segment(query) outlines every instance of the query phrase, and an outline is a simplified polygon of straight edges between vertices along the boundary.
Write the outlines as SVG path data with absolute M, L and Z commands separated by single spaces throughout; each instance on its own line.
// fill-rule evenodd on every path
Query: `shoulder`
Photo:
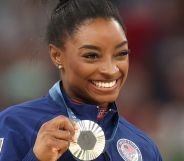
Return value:
M 15 127 L 15 124 L 24 125 L 35 124 L 45 117 L 49 116 L 50 115 L 55 115 L 60 112 L 61 114 L 62 110 L 63 109 L 53 102 L 49 95 L 47 96 L 41 97 L 37 99 L 26 102 L 16 105 L 6 108 L 5 110 L 0 113 L 0 127 L 3 126 L 11 126 Z
M 133 147 L 138 149 L 142 155 L 143 158 L 149 158 L 150 161 L 154 160 L 155 161 L 162 161 L 161 156 L 157 146 L 156 145 L 152 140 L 152 139 L 148 137 L 145 133 L 133 125 L 123 118 L 121 117 L 119 121 L 119 123 L 116 138 L 117 136 L 117 140 L 116 143 L 118 147 L 118 144 L 127 144 L 132 146 Z
M 37 129 L 37 126 L 40 122 L 41 119 L 43 119 L 44 115 L 48 109 L 47 105 L 48 106 L 50 105 L 49 101 L 47 97 L 43 97 L 31 101 L 12 106 L 7 108 L 3 111 L 0 114 L 0 138 L 4 141 L 2 142 L 1 140 L 1 145 L 2 149 L 0 154 L 0 158 L 7 160 L 9 155 L 14 156 L 16 160 L 20 160 L 21 159 L 17 157 L 22 157 L 27 153 L 34 142 L 36 132 L 39 127 Z M 21 153 L 20 151 L 21 148 Z
M 142 131 L 136 127 L 132 124 L 122 117 L 120 117 L 119 121 L 119 125 L 118 129 L 119 128 L 121 132 L 124 131 L 126 131 L 126 135 L 135 139 L 139 139 L 147 142 L 151 144 L 154 142 Z
M 20 115 L 24 113 L 30 114 L 33 112 L 34 113 L 45 113 L 49 112 L 52 113 L 56 113 L 57 110 L 59 110 L 59 108 L 57 104 L 53 101 L 52 100 L 48 94 L 47 96 L 45 96 L 32 100 L 19 104 L 11 106 L 7 108 L 3 111 L 0 113 L 0 117 L 4 116 L 5 115 L 16 115 L 14 114 Z M 30 111 L 31 113 L 29 113 Z

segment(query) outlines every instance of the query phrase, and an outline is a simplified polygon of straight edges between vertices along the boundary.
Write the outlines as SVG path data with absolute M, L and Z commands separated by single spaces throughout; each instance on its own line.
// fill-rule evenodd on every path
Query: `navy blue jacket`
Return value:
M 10 107 L 0 113 L 0 161 L 38 161 L 34 154 L 32 150 L 36 139 L 37 134 L 42 124 L 55 117 L 59 115 L 64 115 L 68 117 L 68 113 L 64 104 L 71 108 L 75 115 L 81 120 L 91 120 L 97 123 L 101 126 L 104 131 L 106 138 L 110 143 L 106 146 L 106 150 L 94 161 L 158 161 L 162 161 L 159 151 L 155 144 L 141 131 L 128 122 L 123 118 L 118 115 L 117 109 L 114 103 L 110 104 L 110 109 L 107 113 L 102 121 L 100 122 L 97 121 L 97 117 L 98 111 L 97 106 L 93 105 L 85 104 L 80 104 L 78 105 L 71 102 L 59 86 L 59 81 L 51 89 L 48 95 L 39 99 L 28 102 Z M 75 161 L 71 153 L 67 150 L 61 157 L 58 161 Z

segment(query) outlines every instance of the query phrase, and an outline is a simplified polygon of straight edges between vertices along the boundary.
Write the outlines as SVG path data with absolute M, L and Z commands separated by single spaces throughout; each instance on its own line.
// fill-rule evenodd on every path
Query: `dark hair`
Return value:
M 113 18 L 118 21 L 121 26 L 125 31 L 125 28 L 121 20 L 118 10 L 112 3 L 110 0 L 60 0 L 60 2 L 52 12 L 50 21 L 48 25 L 47 32 L 47 40 L 49 44 L 53 44 L 57 46 L 58 47 L 64 47 L 65 42 L 68 37 L 66 36 L 72 36 L 72 35 L 79 27 L 85 20 L 99 18 Z

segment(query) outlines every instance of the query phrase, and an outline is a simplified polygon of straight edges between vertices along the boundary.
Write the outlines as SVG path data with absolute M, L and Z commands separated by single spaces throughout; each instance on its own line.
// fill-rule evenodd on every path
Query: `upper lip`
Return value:
M 121 78 L 117 78 L 117 79 L 104 80 L 98 80 L 100 79 L 96 80 L 90 80 L 93 81 L 102 82 L 109 83 L 115 81 L 116 81 Z

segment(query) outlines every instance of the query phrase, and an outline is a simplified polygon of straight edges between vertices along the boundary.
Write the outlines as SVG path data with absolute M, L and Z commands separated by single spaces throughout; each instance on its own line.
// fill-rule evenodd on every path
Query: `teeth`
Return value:
M 112 88 L 114 85 L 115 87 L 116 81 L 117 80 L 110 82 L 93 81 L 92 82 L 93 84 L 100 88 Z

